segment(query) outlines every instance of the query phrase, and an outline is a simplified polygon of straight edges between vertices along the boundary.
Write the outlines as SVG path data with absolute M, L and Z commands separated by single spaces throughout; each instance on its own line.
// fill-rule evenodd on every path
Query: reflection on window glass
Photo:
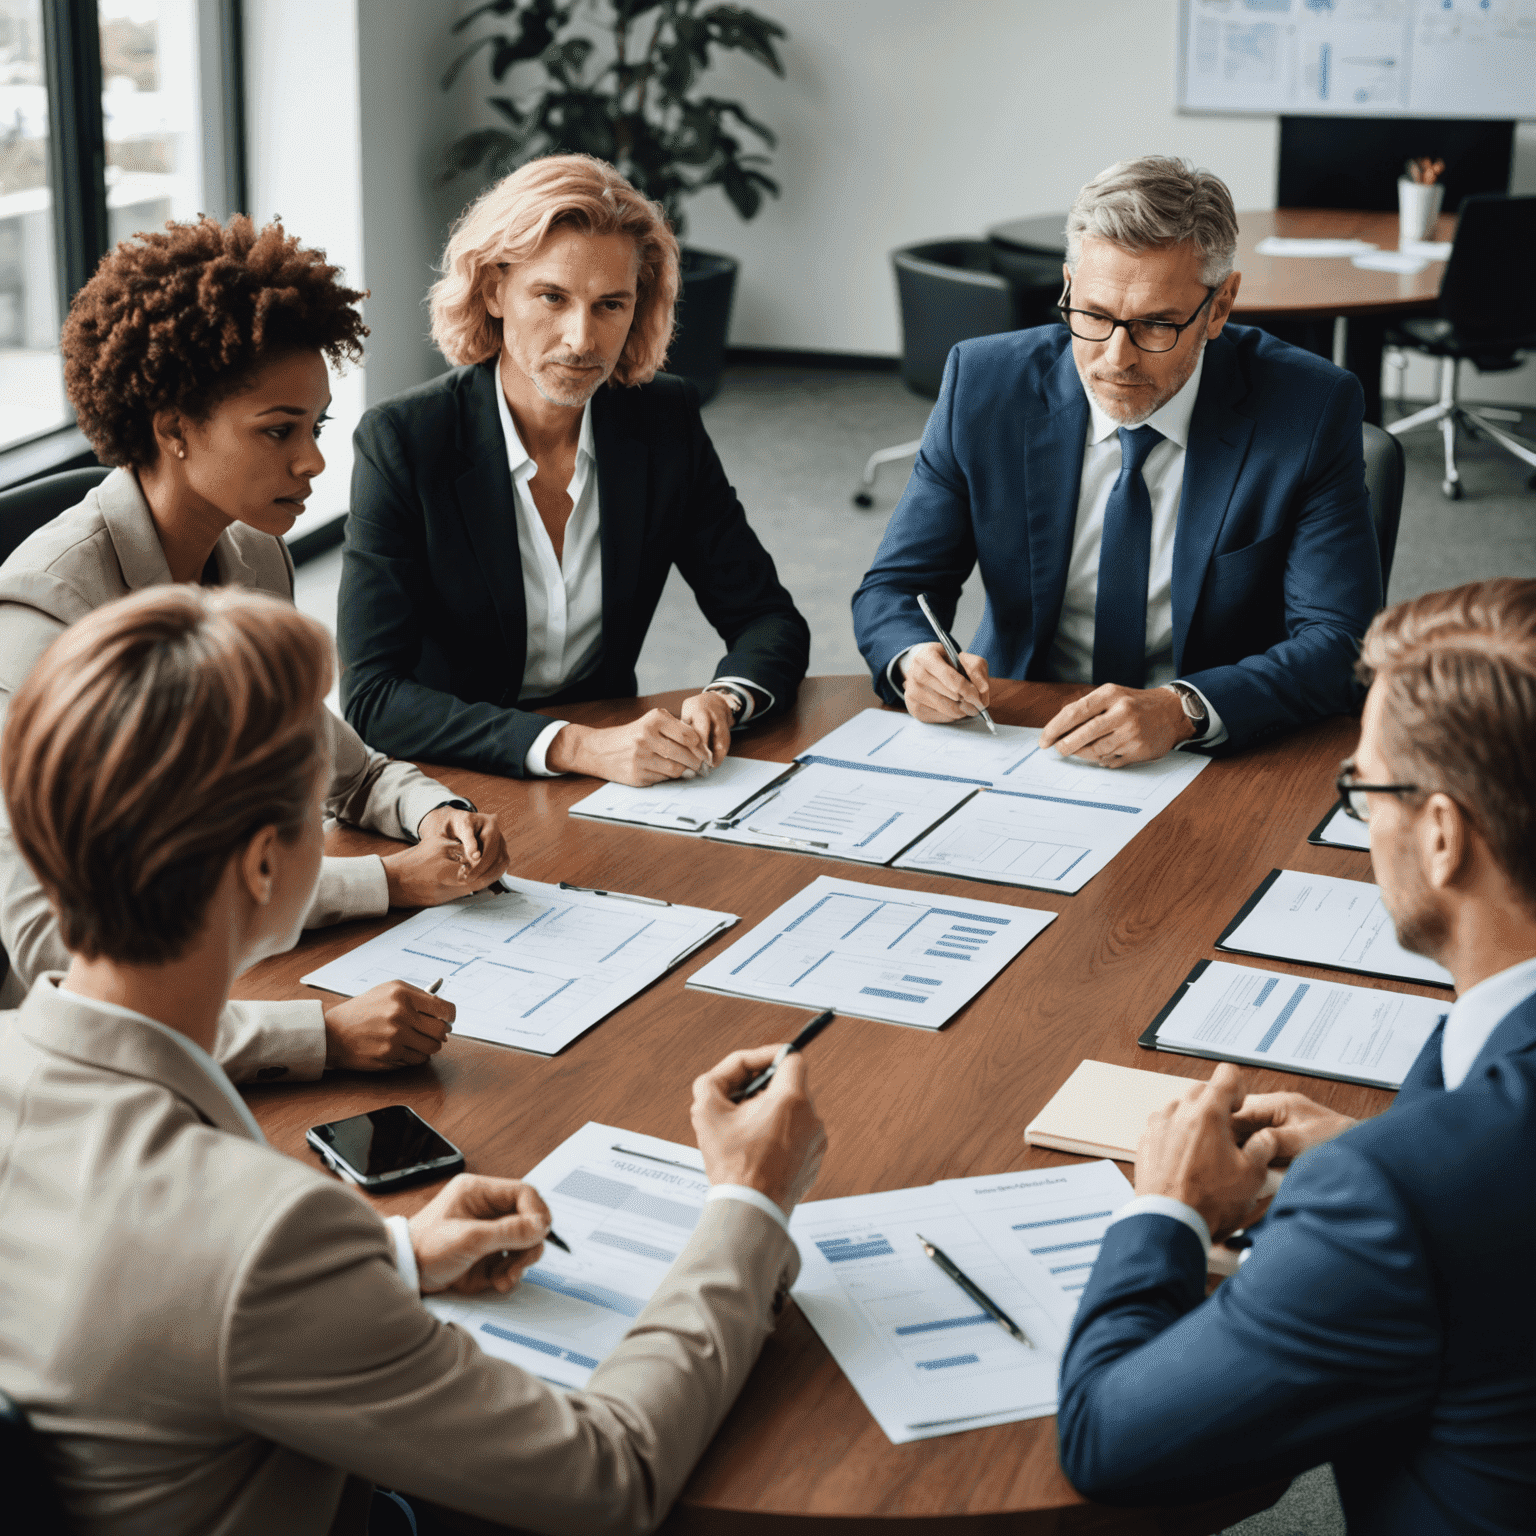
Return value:
M 109 235 L 114 243 L 130 234 L 162 228 L 166 221 L 195 218 L 201 210 L 201 145 L 198 108 L 196 0 L 100 0 L 98 11 L 101 46 Z
M 48 183 L 48 105 L 44 71 L 41 0 L 0 0 L 0 449 L 55 429 L 71 420 L 64 398 L 58 348 L 59 315 L 53 213 Z

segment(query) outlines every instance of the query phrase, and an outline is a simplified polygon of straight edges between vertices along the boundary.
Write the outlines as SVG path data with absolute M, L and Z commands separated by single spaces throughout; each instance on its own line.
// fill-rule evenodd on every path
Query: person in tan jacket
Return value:
M 774 1055 L 773 1047 L 736 1053 L 694 1084 L 693 1121 L 713 1191 L 693 1236 L 633 1328 L 581 1391 L 564 1391 L 480 1351 L 469 1335 L 421 1307 L 417 1291 L 508 1289 L 539 1255 L 550 1217 L 537 1192 L 516 1180 L 460 1174 L 414 1217 L 383 1222 L 353 1189 L 272 1150 L 210 1051 L 231 979 L 247 965 L 294 942 L 320 869 L 330 736 L 321 711 L 330 673 L 325 631 L 287 605 L 256 594 L 160 585 L 87 615 L 49 648 L 13 699 L 0 754 L 0 779 L 20 848 L 53 904 L 72 957 L 66 974 L 46 973 L 0 1029 L 0 1384 L 28 1413 L 72 1520 L 93 1536 L 313 1536 L 366 1530 L 369 1483 L 524 1530 L 590 1536 L 655 1528 L 739 1390 L 799 1268 L 787 1216 L 815 1179 L 826 1137 L 806 1091 L 804 1057 L 789 1056 L 766 1092 L 738 1106 L 727 1095 Z
M 294 567 L 284 540 L 325 464 L 316 442 L 330 397 L 327 366 L 360 356 L 362 294 L 342 286 L 321 252 L 303 247 L 274 223 L 260 230 L 241 215 L 222 226 L 209 218 L 126 240 L 108 254 L 72 304 L 62 341 L 68 395 L 100 460 L 120 466 L 81 502 L 30 536 L 0 566 L 0 717 L 36 660 L 66 626 L 130 591 L 171 582 L 245 586 L 292 600 Z M 350 727 L 326 711 L 333 771 L 326 798 L 327 815 L 415 845 L 385 857 L 326 859 L 305 927 L 451 900 L 500 878 L 508 863 L 498 823 L 411 765 L 370 750 Z M 417 1064 L 439 1049 L 454 1018 L 452 1006 L 398 980 L 324 1008 L 316 1001 L 232 1003 L 225 1010 L 214 1052 L 234 1081 L 314 1079 L 329 1065 L 369 1070 Z M 8 823 L 0 821 L 0 1006 L 15 1007 L 39 973 L 66 965 L 67 955 L 44 893 L 18 854 Z

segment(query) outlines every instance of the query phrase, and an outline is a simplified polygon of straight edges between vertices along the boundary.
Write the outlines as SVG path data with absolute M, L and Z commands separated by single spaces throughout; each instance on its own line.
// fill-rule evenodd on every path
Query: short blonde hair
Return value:
M 321 712 L 330 681 L 330 639 L 322 626 L 275 598 L 240 590 L 159 585 L 93 611 L 64 632 L 40 658 L 13 699 L 0 746 L 0 778 L 15 839 L 57 913 L 64 942 L 73 955 L 155 965 L 177 957 L 195 936 L 230 858 L 261 828 L 272 825 L 289 841 L 302 831 L 328 751 Z
M 442 275 L 429 292 L 432 341 L 453 365 L 477 364 L 500 354 L 503 322 L 488 312 L 483 294 L 486 270 L 500 263 L 517 264 L 531 258 L 554 227 L 570 227 L 591 235 L 626 234 L 635 241 L 640 258 L 635 312 L 629 335 L 609 382 L 620 386 L 648 383 L 663 366 L 672 336 L 679 285 L 679 246 L 660 205 L 644 197 L 612 165 L 585 154 L 557 154 L 532 160 L 485 191 L 462 215 L 453 228 L 442 262 Z

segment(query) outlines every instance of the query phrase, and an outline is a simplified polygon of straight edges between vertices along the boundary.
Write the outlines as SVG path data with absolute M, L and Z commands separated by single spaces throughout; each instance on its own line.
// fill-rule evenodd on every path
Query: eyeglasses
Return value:
M 1339 805 L 1349 817 L 1361 822 L 1369 822 L 1370 816 L 1368 794 L 1374 793 L 1407 794 L 1420 792 L 1420 786 L 1412 784 L 1363 784 L 1353 780 L 1354 766 L 1352 759 L 1343 763 L 1335 784 L 1339 797 Z
M 1056 306 L 1072 334 L 1078 338 L 1096 342 L 1107 342 L 1112 338 L 1116 328 L 1124 327 L 1132 344 L 1142 351 L 1150 353 L 1163 353 L 1171 350 L 1176 346 L 1183 331 L 1195 323 L 1214 295 L 1219 285 L 1209 287 L 1205 298 L 1190 318 L 1181 323 L 1150 319 L 1119 320 L 1098 312 L 1068 307 L 1071 293 L 1069 282 Z

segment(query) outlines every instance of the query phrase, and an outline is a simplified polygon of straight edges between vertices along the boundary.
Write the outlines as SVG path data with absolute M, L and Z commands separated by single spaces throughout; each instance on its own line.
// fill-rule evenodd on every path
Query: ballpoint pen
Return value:
M 915 1234 L 926 1255 L 966 1292 L 968 1296 L 1017 1340 L 1029 1348 L 1035 1348 L 1021 1328 L 948 1258 L 944 1252 L 920 1234 Z
M 918 593 L 917 599 L 918 604 L 943 648 L 952 667 L 964 679 L 969 681 L 958 652 L 946 629 L 941 625 L 924 594 Z M 982 705 L 978 711 L 989 732 L 995 736 L 996 728 L 988 709 Z
M 797 838 L 769 830 L 749 826 L 747 829 L 750 833 L 795 846 L 823 850 L 830 849 L 830 843 Z
M 782 791 L 775 789 L 765 795 L 754 799 L 736 815 L 716 822 L 715 826 L 720 829 L 733 829 L 750 814 L 754 814 L 761 808 L 777 797 Z
M 781 1048 L 770 1064 L 759 1072 L 741 1089 L 729 1095 L 733 1103 L 740 1103 L 758 1094 L 769 1085 L 781 1063 L 791 1054 L 801 1051 L 836 1018 L 834 1010 L 827 1009 L 817 1015 L 788 1043 Z
M 584 887 L 563 880 L 558 883 L 559 889 L 654 906 L 669 907 L 674 905 L 669 901 L 632 894 L 615 892 L 594 888 Z

